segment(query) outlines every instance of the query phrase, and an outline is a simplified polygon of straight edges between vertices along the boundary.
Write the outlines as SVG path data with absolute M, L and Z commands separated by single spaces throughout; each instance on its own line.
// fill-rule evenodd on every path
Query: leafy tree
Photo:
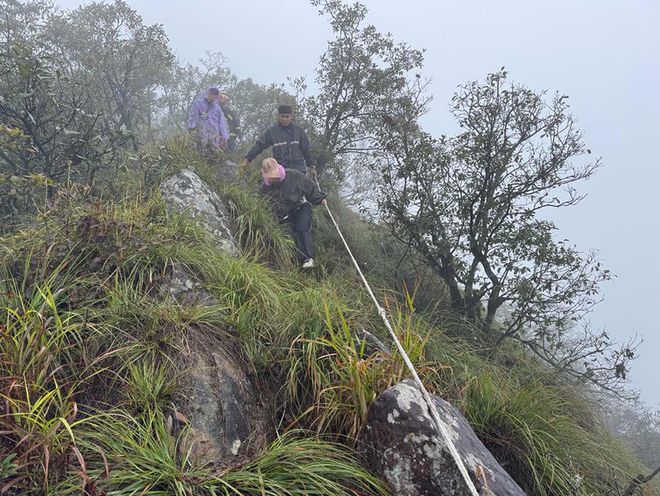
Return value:
M 157 90 L 167 82 L 174 60 L 164 29 L 161 25 L 145 25 L 140 15 L 122 0 L 116 0 L 111 3 L 91 3 L 72 11 L 51 16 L 46 28 L 48 39 L 56 40 L 53 49 L 60 60 L 66 61 L 77 78 L 84 79 L 95 94 L 98 105 L 105 115 L 112 119 L 117 129 L 124 129 L 132 133 L 147 132 L 151 129 L 157 107 Z
M 284 103 L 291 103 L 292 97 L 281 84 L 262 85 L 249 78 L 237 82 L 231 90 L 232 105 L 237 111 L 241 119 L 241 126 L 243 133 L 243 144 L 247 147 L 251 146 L 259 135 L 267 128 L 275 123 L 275 118 L 277 106 Z M 296 119 L 301 118 L 297 114 Z
M 412 48 L 404 43 L 397 43 L 390 34 L 382 34 L 373 26 L 364 23 L 368 10 L 361 3 L 347 4 L 340 0 L 312 0 L 312 4 L 319 8 L 320 13 L 328 17 L 335 36 L 320 60 L 315 79 L 319 89 L 317 95 L 305 97 L 306 85 L 304 79 L 294 80 L 294 86 L 300 95 L 300 103 L 320 157 L 319 166 L 326 165 L 340 180 L 346 177 L 350 167 L 355 167 L 363 176 L 368 169 L 365 164 L 373 161 L 373 154 L 379 150 L 375 132 L 382 126 L 382 118 L 410 99 L 410 80 L 413 72 L 421 69 L 423 62 L 423 52 Z M 418 84 L 418 76 L 412 80 Z
M 48 17 L 54 11 L 52 2 L 45 0 L 0 0 L 0 46 L 2 46 L 4 56 L 11 56 L 10 50 L 12 46 L 34 46 L 43 25 Z
M 111 121 L 100 111 L 97 96 L 87 80 L 72 71 L 67 59 L 58 56 L 53 48 L 58 40 L 48 38 L 44 26 L 54 11 L 51 3 L 39 0 L 25 2 L 3 1 L 0 19 L 0 127 L 3 131 L 0 143 L 0 210 L 3 228 L 10 228 L 17 216 L 33 209 L 37 202 L 42 203 L 57 184 L 65 180 L 93 183 L 101 170 L 114 160 L 127 141 L 127 135 L 117 131 Z
M 4 147 L 0 152 L 0 172 L 18 177 L 30 174 L 42 174 L 55 181 L 60 181 L 67 178 L 92 182 L 98 169 L 113 159 L 126 141 L 126 136 L 113 131 L 95 110 L 94 99 L 88 88 L 68 75 L 65 68 L 48 58 L 32 54 L 31 50 L 15 46 L 11 57 L 1 57 L 0 62 L 0 87 L 4 96 L 0 100 L 0 122 L 6 126 L 20 131 L 29 141 L 29 147 Z
M 507 84 L 505 70 L 489 75 L 484 82 L 475 81 L 461 87 L 452 100 L 452 112 L 463 132 L 454 137 L 436 139 L 418 129 L 415 106 L 403 107 L 387 119 L 379 140 L 387 153 L 378 166 L 383 181 L 379 196 L 388 222 L 402 240 L 413 245 L 444 280 L 455 310 L 481 329 L 483 338 L 492 343 L 508 337 L 523 341 L 544 359 L 596 382 L 613 387 L 625 380 L 627 362 L 634 356 L 634 342 L 617 349 L 605 331 L 595 333 L 585 323 L 582 336 L 574 331 L 599 300 L 599 283 L 610 278 L 609 270 L 603 268 L 595 253 L 582 253 L 566 240 L 554 240 L 555 224 L 543 217 L 545 210 L 573 206 L 584 197 L 575 190 L 575 183 L 590 177 L 600 166 L 600 160 L 584 160 L 589 153 L 572 116 L 568 113 L 567 96 L 557 95 L 547 103 L 544 93 L 534 92 L 521 85 Z

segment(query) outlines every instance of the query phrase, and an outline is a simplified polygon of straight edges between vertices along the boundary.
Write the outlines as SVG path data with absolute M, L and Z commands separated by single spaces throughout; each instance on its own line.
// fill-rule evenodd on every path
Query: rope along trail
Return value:
M 325 208 L 347 251 L 367 291 L 376 307 L 378 312 L 396 345 L 397 348 L 412 376 L 419 388 L 427 404 L 437 428 L 443 437 L 450 452 L 472 496 L 480 496 L 468 473 L 467 469 L 456 448 L 445 425 L 441 420 L 434 402 L 418 375 L 413 365 L 395 333 L 387 317 L 385 309 L 381 307 L 353 254 L 326 202 Z M 317 185 L 319 180 L 315 178 Z

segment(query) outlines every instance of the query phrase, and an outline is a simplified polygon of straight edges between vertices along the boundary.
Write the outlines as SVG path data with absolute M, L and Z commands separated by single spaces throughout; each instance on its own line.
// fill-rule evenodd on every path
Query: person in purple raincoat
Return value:
M 196 140 L 201 149 L 212 148 L 225 148 L 229 135 L 225 117 L 218 101 L 219 95 L 219 89 L 214 87 L 208 89 L 194 100 L 189 111 L 188 130 L 196 135 Z

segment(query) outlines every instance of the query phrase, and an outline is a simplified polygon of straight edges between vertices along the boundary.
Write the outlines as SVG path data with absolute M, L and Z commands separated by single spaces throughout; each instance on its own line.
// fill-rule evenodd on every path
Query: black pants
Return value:
M 289 215 L 287 219 L 291 232 L 294 237 L 299 260 L 303 261 L 309 258 L 313 258 L 315 254 L 315 250 L 313 242 L 311 230 L 312 226 L 312 207 L 310 203 L 306 203 L 297 210 Z

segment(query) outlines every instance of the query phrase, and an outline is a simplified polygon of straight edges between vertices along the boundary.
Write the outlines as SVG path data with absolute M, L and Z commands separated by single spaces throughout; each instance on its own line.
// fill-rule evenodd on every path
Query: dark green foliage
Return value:
M 454 312 L 473 324 L 481 340 L 497 345 L 509 337 L 527 345 L 532 352 L 564 372 L 606 389 L 621 392 L 629 361 L 634 358 L 636 343 L 614 343 L 606 332 L 592 330 L 586 318 L 599 300 L 599 285 L 611 277 L 594 252 L 583 253 L 566 240 L 554 239 L 555 224 L 543 218 L 543 211 L 577 204 L 584 197 L 575 189 L 580 181 L 588 179 L 598 168 L 601 162 L 583 157 L 589 154 L 569 109 L 566 96 L 557 95 L 549 102 L 544 94 L 507 81 L 507 73 L 503 69 L 485 79 L 462 85 L 452 99 L 452 112 L 462 131 L 454 137 L 435 138 L 418 128 L 415 112 L 395 115 L 382 130 L 380 141 L 389 158 L 378 163 L 373 171 L 380 174 L 379 198 L 384 217 L 394 234 L 411 246 L 444 281 Z

